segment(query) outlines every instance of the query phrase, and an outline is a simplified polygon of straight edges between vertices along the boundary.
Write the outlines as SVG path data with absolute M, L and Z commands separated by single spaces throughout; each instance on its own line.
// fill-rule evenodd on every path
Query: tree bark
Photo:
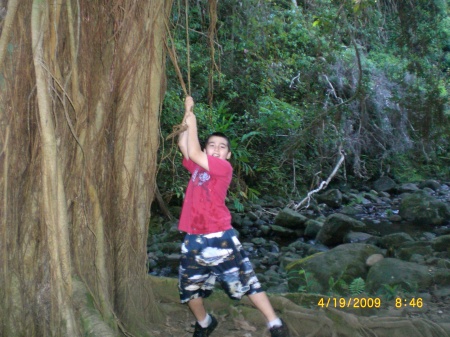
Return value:
M 0 336 L 95 336 L 96 325 L 98 336 L 119 335 L 119 330 L 146 337 L 149 324 L 160 319 L 146 275 L 147 239 L 151 205 L 155 195 L 160 108 L 165 88 L 165 58 L 164 39 L 172 1 L 161 0 L 67 1 L 24 0 L 18 7 L 13 0 L 9 2 L 8 13 L 10 29 L 4 23 L 0 46 L 7 40 L 11 46 L 0 61 L 0 165 L 2 169 L 0 211 Z
M 18 8 L 19 0 L 9 0 L 8 3 L 7 14 L 4 21 L 2 29 L 2 33 L 0 39 L 0 72 L 2 69 L 7 49 L 13 22 Z

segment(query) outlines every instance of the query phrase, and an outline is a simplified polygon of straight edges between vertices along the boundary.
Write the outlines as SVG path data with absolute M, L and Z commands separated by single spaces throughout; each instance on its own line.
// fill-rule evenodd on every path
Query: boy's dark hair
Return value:
M 231 151 L 231 146 L 229 138 L 223 133 L 221 132 L 213 132 L 207 137 L 205 142 L 204 147 L 205 148 L 208 143 L 210 138 L 214 136 L 220 137 L 225 139 L 227 142 L 228 150 Z

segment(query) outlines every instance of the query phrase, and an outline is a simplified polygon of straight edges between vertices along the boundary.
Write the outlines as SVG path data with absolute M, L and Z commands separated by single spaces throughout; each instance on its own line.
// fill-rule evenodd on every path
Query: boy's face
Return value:
M 228 144 L 227 140 L 225 138 L 218 136 L 211 136 L 208 141 L 206 145 L 204 150 L 206 154 L 212 156 L 217 157 L 224 160 L 228 160 L 231 156 L 231 152 L 229 151 Z

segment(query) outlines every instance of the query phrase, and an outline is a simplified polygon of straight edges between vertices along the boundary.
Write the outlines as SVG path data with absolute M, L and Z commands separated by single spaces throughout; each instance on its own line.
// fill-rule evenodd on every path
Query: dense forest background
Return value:
M 190 80 L 202 137 L 213 131 L 223 131 L 231 137 L 235 174 L 234 185 L 230 196 L 238 209 L 244 200 L 266 194 L 290 197 L 300 196 L 329 176 L 342 151 L 347 159 L 333 180 L 337 183 L 361 184 L 386 174 L 400 182 L 418 181 L 425 178 L 450 179 L 450 149 L 449 71 L 450 63 L 450 21 L 448 15 L 448 0 L 425 1 L 373 0 L 340 1 L 324 0 L 236 1 L 218 1 L 217 17 L 209 15 L 210 7 L 205 1 L 189 1 L 189 35 L 186 35 L 185 2 L 178 2 L 172 14 L 174 34 L 172 44 L 177 52 L 179 66 L 185 81 Z M 169 141 L 161 145 L 158 186 L 165 201 L 174 205 L 181 202 L 186 181 L 174 144 Z M 161 118 L 162 137 L 166 137 L 181 120 L 184 93 L 172 62 L 168 67 L 167 92 Z M 211 32 L 210 23 L 217 20 L 216 30 Z

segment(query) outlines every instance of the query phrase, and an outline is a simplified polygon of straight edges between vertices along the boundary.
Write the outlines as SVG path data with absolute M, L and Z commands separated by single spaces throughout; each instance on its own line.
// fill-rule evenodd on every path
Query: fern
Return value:
M 353 280 L 349 286 L 350 295 L 352 295 L 352 296 L 361 294 L 365 289 L 365 281 L 360 277 L 358 277 Z

